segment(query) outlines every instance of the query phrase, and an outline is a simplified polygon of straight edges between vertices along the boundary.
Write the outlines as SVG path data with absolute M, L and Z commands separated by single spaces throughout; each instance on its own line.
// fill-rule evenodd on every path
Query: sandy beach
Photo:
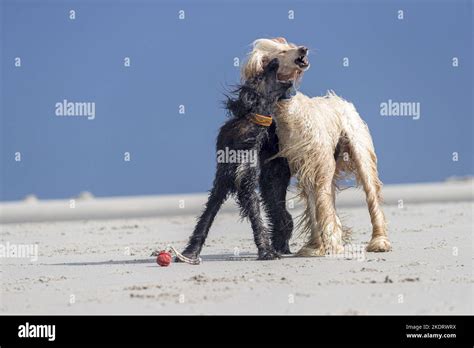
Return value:
M 385 208 L 393 250 L 388 253 L 371 253 L 359 252 L 370 239 L 370 220 L 361 191 L 351 189 L 341 192 L 337 209 L 345 225 L 352 227 L 352 252 L 343 257 L 301 258 L 287 257 L 274 261 L 256 261 L 256 251 L 249 222 L 240 220 L 234 204 L 231 200 L 218 215 L 202 253 L 203 264 L 196 266 L 174 262 L 168 267 L 159 267 L 151 253 L 170 244 L 181 250 L 187 241 L 206 195 L 190 195 L 131 198 L 84 198 L 71 201 L 10 202 L 0 204 L 0 241 L 3 246 L 37 245 L 37 259 L 7 255 L 1 256 L 1 278 L 0 313 L 8 314 L 473 314 L 473 184 L 471 180 L 462 182 L 387 186 L 385 190 Z M 297 251 L 304 239 L 295 234 L 291 244 L 292 251 Z M 290 210 L 295 218 L 301 211 L 301 204 L 295 203 Z

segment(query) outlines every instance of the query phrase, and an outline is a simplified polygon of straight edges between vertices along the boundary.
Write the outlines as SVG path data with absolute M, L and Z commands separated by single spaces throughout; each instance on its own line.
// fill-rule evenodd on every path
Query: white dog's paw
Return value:
M 391 244 L 387 237 L 385 236 L 380 236 L 373 238 L 369 243 L 366 249 L 369 252 L 387 252 L 391 250 Z
M 329 224 L 325 234 L 324 232 L 322 236 L 323 243 L 325 247 L 326 255 L 335 255 L 339 254 L 344 253 L 344 247 L 342 241 L 342 225 L 336 224 Z
M 308 246 L 303 246 L 296 254 L 296 256 L 301 257 L 321 257 L 326 255 L 326 252 L 323 246 L 316 248 Z

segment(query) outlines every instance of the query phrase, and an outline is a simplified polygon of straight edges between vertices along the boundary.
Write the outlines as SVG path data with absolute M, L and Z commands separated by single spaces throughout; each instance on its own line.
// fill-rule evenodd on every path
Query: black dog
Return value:
M 278 142 L 271 116 L 279 99 L 283 97 L 292 86 L 292 82 L 282 82 L 277 80 L 277 73 L 279 66 L 278 59 L 273 59 L 260 75 L 247 81 L 237 89 L 238 98 L 228 98 L 226 105 L 231 117 L 221 128 L 217 140 L 218 164 L 213 186 L 204 211 L 200 217 L 183 255 L 193 259 L 198 257 L 209 231 L 211 225 L 219 209 L 230 194 L 235 194 L 243 217 L 249 218 L 258 250 L 258 260 L 268 260 L 278 258 L 280 253 L 290 253 L 288 242 L 293 228 L 293 221 L 285 206 L 286 191 L 290 178 L 290 172 L 286 160 L 282 158 L 266 161 L 278 152 Z M 260 211 L 260 198 L 256 190 L 259 186 L 264 206 L 270 222 L 269 230 L 264 226 Z

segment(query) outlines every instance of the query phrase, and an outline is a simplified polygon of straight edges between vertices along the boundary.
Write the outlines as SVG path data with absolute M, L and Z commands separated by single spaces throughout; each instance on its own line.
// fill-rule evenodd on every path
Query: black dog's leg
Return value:
M 268 162 L 262 161 L 260 181 L 260 188 L 265 210 L 268 216 L 271 233 L 272 243 L 274 248 L 278 253 L 285 254 L 290 254 L 289 241 L 291 237 L 293 229 L 293 220 L 291 215 L 286 208 L 286 196 L 287 188 L 290 182 L 291 174 L 286 158 L 276 158 Z
M 229 190 L 223 185 L 215 184 L 211 191 L 204 211 L 199 218 L 195 228 L 186 248 L 185 249 L 182 254 L 187 257 L 192 258 L 198 258 L 204 244 L 210 228 L 216 215 L 227 196 Z
M 280 257 L 279 256 L 271 245 L 269 233 L 263 222 L 260 211 L 260 199 L 255 186 L 258 178 L 251 179 L 244 183 L 242 183 L 237 194 L 238 202 L 241 208 L 241 213 L 243 217 L 248 217 L 250 221 L 254 236 L 254 240 L 258 249 L 258 260 L 272 260 Z

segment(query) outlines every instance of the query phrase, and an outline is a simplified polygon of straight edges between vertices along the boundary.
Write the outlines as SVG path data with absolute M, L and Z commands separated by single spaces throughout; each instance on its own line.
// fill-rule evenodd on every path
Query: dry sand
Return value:
M 1 257 L 1 274 L 0 313 L 13 314 L 473 314 L 473 217 L 472 182 L 458 183 L 386 187 L 387 204 L 385 208 L 393 251 L 388 253 L 369 253 L 362 255 L 365 259 L 307 258 L 285 258 L 274 261 L 255 261 L 256 252 L 249 223 L 240 221 L 232 203 L 217 216 L 202 254 L 203 263 L 198 266 L 174 263 L 167 267 L 159 267 L 150 255 L 153 250 L 163 248 L 169 243 L 181 250 L 194 226 L 196 214 L 206 196 L 202 195 L 151 198 L 141 205 L 136 201 L 134 213 L 120 206 L 133 206 L 133 199 L 116 200 L 115 207 L 110 201 L 93 199 L 84 209 L 100 210 L 93 220 L 84 220 L 76 209 L 71 217 L 60 213 L 70 202 L 22 203 L 0 204 L 2 223 L 0 233 L 1 244 L 38 244 L 38 260 L 10 257 Z M 352 243 L 357 246 L 370 240 L 370 220 L 360 193 L 342 192 L 339 211 L 344 223 L 353 228 Z M 185 199 L 186 209 L 161 209 L 158 217 L 147 216 L 147 204 L 166 207 L 173 206 L 181 199 Z M 294 252 L 301 245 L 302 239 L 295 236 L 291 245 Z M 291 212 L 295 217 L 302 208 L 297 205 Z M 42 217 L 46 222 L 19 222 L 25 220 L 38 221 Z M 397 205 L 399 199 L 403 199 L 403 209 Z M 241 259 L 234 257 L 235 250 L 239 251 Z

